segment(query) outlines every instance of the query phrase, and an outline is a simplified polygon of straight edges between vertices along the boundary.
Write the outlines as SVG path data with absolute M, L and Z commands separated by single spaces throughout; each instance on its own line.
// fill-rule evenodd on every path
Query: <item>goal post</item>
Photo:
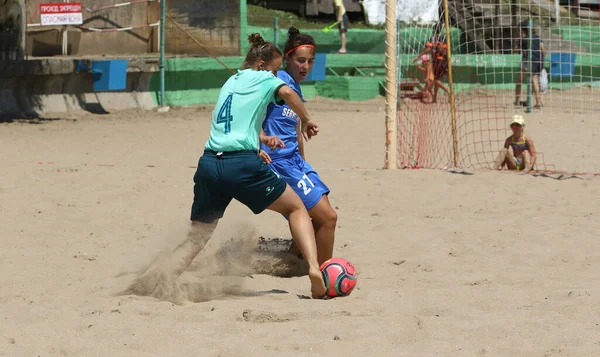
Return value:
M 509 121 L 513 114 L 522 114 L 537 138 L 540 131 L 570 121 L 583 128 L 581 134 L 568 133 L 567 140 L 583 142 L 567 154 L 550 143 L 550 136 L 545 135 L 538 148 L 539 153 L 535 169 L 541 172 L 600 173 L 600 162 L 594 162 L 584 150 L 595 146 L 595 126 L 589 119 L 596 116 L 600 105 L 600 10 L 595 2 L 581 2 L 565 6 L 550 0 L 425 0 L 418 2 L 403 0 L 387 0 L 401 5 L 396 26 L 396 69 L 389 68 L 391 48 L 386 44 L 387 83 L 386 90 L 386 141 L 395 140 L 395 156 L 389 152 L 393 144 L 386 143 L 386 168 L 477 169 L 490 169 L 510 132 Z M 396 84 L 397 93 L 396 120 L 393 126 L 389 117 L 392 90 L 388 87 L 394 78 L 400 78 Z M 388 39 L 392 24 L 386 23 Z
M 449 102 L 451 114 L 451 128 L 453 152 L 453 166 L 458 168 L 458 151 L 457 128 L 456 111 L 454 93 L 452 70 L 452 47 L 450 37 L 450 25 L 448 13 L 448 0 L 443 0 L 444 16 L 444 21 L 446 36 L 447 56 L 448 76 Z
M 398 101 L 397 90 L 398 86 L 397 81 L 397 50 L 396 52 L 397 21 L 396 0 L 386 0 L 386 30 L 385 53 L 386 62 L 385 63 L 386 69 L 385 102 L 386 144 L 386 169 L 396 169 L 397 140 L 397 111 Z

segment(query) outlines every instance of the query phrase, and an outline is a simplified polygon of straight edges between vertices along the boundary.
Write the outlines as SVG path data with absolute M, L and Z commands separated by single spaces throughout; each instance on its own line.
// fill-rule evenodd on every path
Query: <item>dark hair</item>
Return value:
M 529 28 L 527 27 L 521 27 L 521 32 L 524 34 L 529 35 Z M 531 29 L 531 34 L 534 35 L 538 35 L 539 33 L 538 29 L 534 27 L 534 28 Z
M 250 41 L 251 47 L 248 52 L 244 61 L 243 68 L 246 69 L 252 67 L 258 60 L 262 60 L 266 62 L 269 62 L 278 55 L 281 57 L 282 55 L 281 51 L 271 42 L 265 41 L 260 34 L 256 33 L 252 33 L 248 38 L 249 43 Z
M 297 47 L 303 45 L 310 45 L 316 48 L 315 40 L 310 36 L 306 34 L 302 34 L 299 30 L 291 26 L 288 31 L 288 40 L 285 45 L 284 52 L 287 56 L 294 52 L 293 51 Z M 288 52 L 292 51 L 291 53 Z

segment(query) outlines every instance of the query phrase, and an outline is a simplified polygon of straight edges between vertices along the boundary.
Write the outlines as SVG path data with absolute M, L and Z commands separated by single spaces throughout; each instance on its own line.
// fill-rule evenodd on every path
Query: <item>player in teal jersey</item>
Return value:
M 150 295 L 162 285 L 171 283 L 185 270 L 206 244 L 212 235 L 227 206 L 234 198 L 248 207 L 256 214 L 269 209 L 288 217 L 290 229 L 294 240 L 308 264 L 313 299 L 324 297 L 326 291 L 318 261 L 314 232 L 310 217 L 302 201 L 292 189 L 258 157 L 259 141 L 272 148 L 286 146 L 278 137 L 260 135 L 268 104 L 285 101 L 300 117 L 304 134 L 309 138 L 317 134 L 319 128 L 313 121 L 296 92 L 275 76 L 282 63 L 282 53 L 271 42 L 265 42 L 259 34 L 252 34 L 249 39 L 252 45 L 246 57 L 243 70 L 229 78 L 222 88 L 212 115 L 210 135 L 194 176 L 194 200 L 191 211 L 192 230 L 187 240 L 174 250 L 171 255 L 150 268 L 130 289 L 141 295 Z

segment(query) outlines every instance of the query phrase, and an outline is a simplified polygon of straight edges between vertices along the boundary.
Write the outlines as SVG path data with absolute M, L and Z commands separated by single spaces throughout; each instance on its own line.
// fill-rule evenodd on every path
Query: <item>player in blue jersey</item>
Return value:
M 274 150 L 263 144 L 261 154 L 266 163 L 287 182 L 303 201 L 312 220 L 316 238 L 318 259 L 321 264 L 332 257 L 337 216 L 328 199 L 329 189 L 323 182 L 317 173 L 305 159 L 300 117 L 290 105 L 283 103 L 271 103 L 267 111 L 267 118 L 263 124 L 263 134 L 269 136 L 277 136 L 285 143 L 285 147 Z M 312 68 L 315 57 L 316 46 L 312 37 L 301 33 L 293 27 L 288 30 L 289 37 L 284 49 L 286 69 L 278 71 L 277 77 L 281 79 L 302 98 L 302 93 L 299 83 L 305 80 Z M 295 254 L 301 254 L 294 242 L 290 251 Z
M 267 108 L 270 103 L 285 101 L 300 116 L 304 135 L 309 138 L 317 134 L 318 126 L 313 122 L 297 93 L 274 75 L 282 63 L 282 53 L 271 42 L 265 42 L 259 34 L 249 36 L 252 46 L 246 57 L 243 70 L 230 77 L 221 89 L 212 117 L 210 135 L 194 176 L 194 200 L 191 211 L 192 230 L 187 240 L 174 250 L 172 254 L 150 268 L 129 290 L 138 294 L 151 295 L 158 290 L 168 288 L 187 267 L 207 243 L 232 199 L 236 199 L 248 207 L 256 214 L 268 209 L 275 211 L 289 218 L 289 225 L 294 241 L 308 262 L 312 296 L 316 298 L 324 297 L 326 290 L 319 267 L 314 233 L 309 214 L 301 200 L 288 185 L 267 166 L 258 155 L 260 142 L 271 149 L 284 148 L 285 144 L 277 137 L 260 135 Z

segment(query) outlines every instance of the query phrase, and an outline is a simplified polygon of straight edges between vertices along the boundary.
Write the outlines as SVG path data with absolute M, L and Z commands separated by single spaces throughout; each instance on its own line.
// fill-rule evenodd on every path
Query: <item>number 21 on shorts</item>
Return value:
M 233 118 L 231 114 L 231 109 L 233 94 L 229 94 L 225 101 L 221 107 L 217 116 L 217 124 L 225 124 L 224 133 L 227 134 L 231 132 L 231 121 L 233 121 Z
M 297 186 L 299 188 L 303 189 L 303 191 L 304 195 L 308 195 L 311 191 L 315 186 L 308 176 L 305 174 L 303 174 L 302 179 L 298 181 Z M 307 182 L 313 187 L 308 187 Z

